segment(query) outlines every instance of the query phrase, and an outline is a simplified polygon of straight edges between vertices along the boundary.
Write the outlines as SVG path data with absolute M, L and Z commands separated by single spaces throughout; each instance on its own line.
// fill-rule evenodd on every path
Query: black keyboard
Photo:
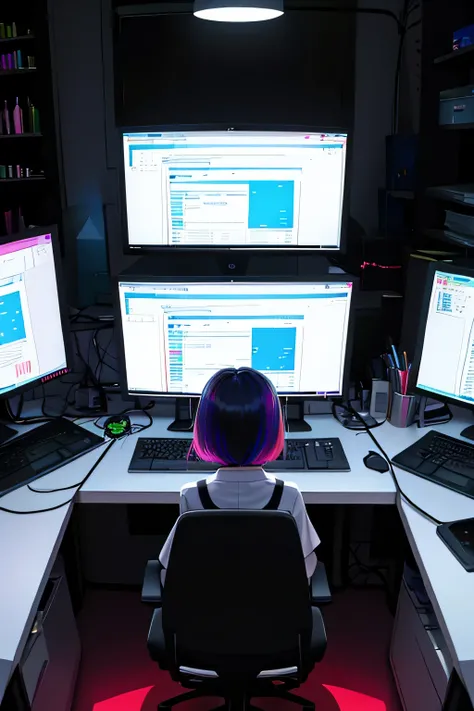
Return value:
M 103 443 L 103 438 L 63 418 L 58 418 L 42 425 L 12 440 L 0 448 L 0 496 L 64 465 L 98 446 Z
M 140 437 L 137 442 L 128 470 L 130 472 L 171 471 L 205 471 L 212 472 L 218 469 L 220 465 L 200 461 L 190 449 L 192 439 L 162 438 L 152 438 Z M 288 471 L 328 470 L 337 471 L 351 471 L 339 439 L 286 439 L 285 450 L 276 461 L 267 463 L 264 468 L 269 472 Z
M 431 430 L 415 443 L 392 459 L 393 463 L 405 470 L 463 494 L 474 498 L 474 446 L 452 437 Z

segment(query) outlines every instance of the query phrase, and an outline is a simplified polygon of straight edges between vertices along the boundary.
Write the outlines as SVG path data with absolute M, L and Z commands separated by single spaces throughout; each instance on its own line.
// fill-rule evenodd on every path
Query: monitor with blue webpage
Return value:
M 3 237 L 0 241 L 0 396 L 6 397 L 67 372 L 67 360 L 57 272 L 58 264 L 55 253 L 54 230 L 50 229 L 26 236 L 22 235 Z
M 335 397 L 343 394 L 348 360 L 346 354 L 353 284 L 343 279 L 315 283 L 245 282 L 236 281 L 207 283 L 195 281 L 176 283 L 157 281 L 119 280 L 118 284 L 124 364 L 125 392 L 134 395 L 152 395 L 187 396 L 200 395 L 205 384 L 214 373 L 225 367 L 252 367 L 264 373 L 273 383 L 281 395 L 296 396 Z
M 343 225 L 343 210 L 346 174 L 347 133 L 330 133 L 295 131 L 228 131 L 203 130 L 166 132 L 123 132 L 124 178 L 126 202 L 127 246 L 130 250 L 217 248 L 264 249 L 297 249 L 331 251 L 340 250 Z
M 452 401 L 467 405 L 474 405 L 474 271 L 447 265 L 439 265 L 430 272 L 428 302 L 420 345 L 421 351 L 417 382 L 417 387 L 439 399 Z

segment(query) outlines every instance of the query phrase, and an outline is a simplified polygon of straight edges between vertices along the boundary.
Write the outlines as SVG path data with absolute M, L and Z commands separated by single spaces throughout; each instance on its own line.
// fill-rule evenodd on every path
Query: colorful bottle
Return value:
M 19 104 L 19 100 L 16 96 L 16 104 L 13 113 L 13 118 L 14 130 L 15 134 L 21 134 L 24 132 L 23 125 L 23 112 Z
M 5 133 L 9 135 L 11 132 L 10 120 L 8 106 L 7 100 L 5 100 L 4 103 L 3 117 L 5 130 Z
M 30 111 L 30 128 L 31 132 L 36 133 L 40 133 L 40 126 L 38 109 L 32 104 L 30 104 L 29 113 Z

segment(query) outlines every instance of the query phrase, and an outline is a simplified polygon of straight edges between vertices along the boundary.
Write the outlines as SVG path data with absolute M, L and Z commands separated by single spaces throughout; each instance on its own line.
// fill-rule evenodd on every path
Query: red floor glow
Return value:
M 82 660 L 73 711 L 156 711 L 158 702 L 183 692 L 182 688 L 174 682 L 148 658 L 146 640 L 151 610 L 140 603 L 138 595 L 133 593 L 89 592 L 80 620 L 80 629 L 83 646 Z M 334 602 L 324 610 L 328 639 L 328 650 L 322 663 L 317 666 L 299 692 L 316 703 L 317 711 L 402 711 L 388 663 L 388 647 L 393 620 L 385 606 L 383 595 L 375 591 L 349 591 L 335 596 Z M 209 711 L 217 705 L 216 699 L 201 699 L 177 706 L 178 711 Z M 295 705 L 270 699 L 255 700 L 255 704 L 267 711 L 298 711 Z

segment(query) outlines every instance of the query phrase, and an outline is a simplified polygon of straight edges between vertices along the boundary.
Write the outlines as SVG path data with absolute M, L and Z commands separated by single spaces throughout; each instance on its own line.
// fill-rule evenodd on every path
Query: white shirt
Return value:
M 263 509 L 269 501 L 273 493 L 276 478 L 259 467 L 249 467 L 247 468 L 224 468 L 220 469 L 206 480 L 210 497 L 217 507 L 221 509 Z M 282 496 L 278 509 L 290 512 L 295 520 L 300 536 L 308 578 L 312 576 L 316 567 L 317 559 L 314 550 L 320 544 L 320 540 L 308 516 L 301 493 L 295 483 L 285 481 Z M 192 482 L 183 486 L 180 493 L 180 513 L 203 509 L 197 488 L 197 482 Z M 162 549 L 159 558 L 164 568 L 168 567 L 169 556 L 176 526 L 176 523 Z

